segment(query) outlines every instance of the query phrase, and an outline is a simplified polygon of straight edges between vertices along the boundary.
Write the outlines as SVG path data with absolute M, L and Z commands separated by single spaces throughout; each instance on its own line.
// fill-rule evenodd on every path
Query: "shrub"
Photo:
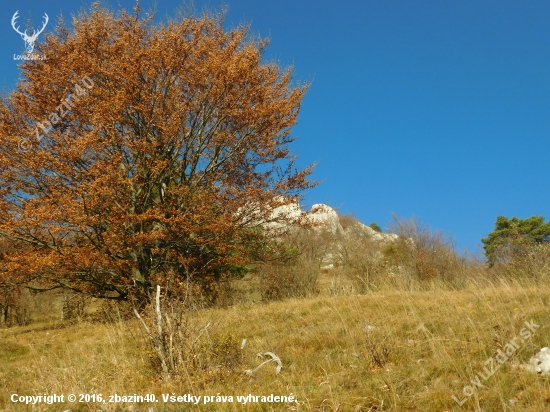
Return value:
M 196 311 L 190 310 L 185 300 L 171 299 L 166 299 L 166 293 L 161 300 L 161 288 L 157 285 L 157 290 L 149 309 L 141 315 L 137 310 L 133 310 L 140 322 L 148 340 L 150 347 L 148 352 L 152 367 L 167 380 L 178 379 L 182 377 L 200 376 L 205 375 L 216 378 L 236 371 L 242 364 L 242 356 L 238 339 L 233 334 L 215 335 L 212 331 L 212 323 L 208 322 L 200 325 L 196 320 Z
M 337 261 L 344 276 L 348 277 L 352 282 L 356 291 L 360 293 L 364 293 L 368 290 L 378 287 L 382 276 L 387 273 L 385 262 L 382 259 L 381 246 L 380 242 L 373 240 L 368 232 L 357 222 L 353 225 L 349 226 L 344 235 L 339 237 L 339 245 L 337 253 Z
M 418 222 L 414 219 L 403 219 L 394 215 L 394 222 L 390 227 L 390 231 L 399 235 L 399 239 L 385 247 L 383 251 L 385 261 L 390 266 L 399 267 L 401 274 L 406 274 L 422 281 L 439 279 L 445 281 L 455 281 L 463 276 L 465 260 L 457 255 L 452 238 L 441 231 L 435 232 L 428 226 Z
M 521 252 L 519 252 L 519 248 L 507 264 L 505 263 L 500 263 L 501 269 L 504 269 L 504 275 L 514 278 L 525 278 L 537 280 L 548 277 L 550 274 L 550 243 L 533 244 L 525 243 L 521 247 Z
M 82 320 L 86 315 L 87 308 L 90 302 L 90 298 L 85 295 L 78 293 L 65 292 L 62 296 L 62 320 L 71 320 L 73 319 Z
M 356 224 L 360 221 L 359 220 L 355 215 L 351 214 L 338 214 L 338 216 L 339 222 L 343 229 L 346 230 L 350 227 Z
M 369 227 L 377 232 L 383 233 L 381 232 L 383 232 L 379 225 L 377 223 L 373 222 L 369 225 Z
M 502 263 L 515 265 L 523 261 L 525 264 L 525 259 L 529 260 L 529 255 L 533 256 L 533 252 L 537 253 L 544 249 L 544 247 L 537 250 L 536 245 L 548 244 L 550 241 L 550 222 L 544 222 L 544 216 L 535 216 L 525 219 L 521 219 L 514 217 L 510 219 L 503 216 L 498 216 L 495 225 L 495 229 L 485 238 L 481 239 L 484 244 L 484 249 L 489 265 L 492 266 L 496 263 Z
M 286 249 L 286 256 L 280 256 L 276 261 L 268 262 L 258 266 L 257 270 L 260 274 L 262 299 L 270 301 L 294 297 L 305 297 L 317 293 L 317 282 L 322 264 L 328 259 L 332 260 L 334 253 L 334 245 L 335 235 L 328 231 L 297 228 L 288 233 L 281 240 Z
M 388 336 L 380 333 L 375 329 L 370 331 L 368 325 L 364 332 L 364 341 L 368 356 L 372 364 L 380 368 L 384 368 L 388 361 L 392 346 Z
M 316 286 L 320 270 L 319 263 L 303 258 L 299 258 L 293 261 L 285 263 L 264 264 L 259 267 L 260 277 L 261 281 L 260 286 L 262 299 L 268 301 L 279 300 L 287 298 L 301 297 L 305 297 L 316 293 Z

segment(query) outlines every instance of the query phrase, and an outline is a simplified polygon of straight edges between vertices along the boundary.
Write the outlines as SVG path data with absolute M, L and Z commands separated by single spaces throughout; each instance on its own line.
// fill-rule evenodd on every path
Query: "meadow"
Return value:
M 538 282 L 504 280 L 488 282 L 471 281 L 454 291 L 433 282 L 421 288 L 388 286 L 357 295 L 337 269 L 322 271 L 316 294 L 303 298 L 293 298 L 263 303 L 253 299 L 222 307 L 189 310 L 182 315 L 180 326 L 185 333 L 184 368 L 168 378 L 160 373 L 159 360 L 139 320 L 113 305 L 107 306 L 97 301 L 87 303 L 83 316 L 60 321 L 61 300 L 52 298 L 27 325 L 0 329 L 0 410 L 7 411 L 255 411 L 545 411 L 550 408 L 550 377 L 523 370 L 520 366 L 543 347 L 550 344 L 550 290 Z M 65 401 L 60 403 L 28 405 L 11 402 L 12 395 L 55 394 L 65 394 Z M 119 396 L 154 394 L 156 402 L 108 402 L 115 394 Z M 101 394 L 105 402 L 67 401 L 68 394 Z M 276 373 L 276 362 L 269 362 L 251 374 L 244 371 L 254 369 L 267 359 L 265 352 L 274 353 L 282 362 L 281 373 Z M 295 396 L 295 402 L 261 402 L 261 396 Z M 525 321 L 534 326 L 527 337 Z M 199 403 L 189 402 L 191 396 L 201 396 Z M 497 366 L 488 366 L 491 357 Z

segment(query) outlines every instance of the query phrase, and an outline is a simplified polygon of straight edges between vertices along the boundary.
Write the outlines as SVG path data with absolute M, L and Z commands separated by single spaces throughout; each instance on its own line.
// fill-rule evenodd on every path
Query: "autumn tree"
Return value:
M 31 60 L 21 64 L 23 78 L 12 93 L 2 99 L 0 107 L 0 237 L 16 245 L 0 264 L 1 282 L 8 284 L 24 284 L 43 289 L 62 287 L 98 297 L 125 300 L 131 297 L 144 301 L 150 288 L 162 281 L 176 285 L 191 280 L 213 281 L 241 271 L 247 262 L 270 258 L 277 250 L 276 243 L 267 236 L 261 225 L 271 219 L 270 209 L 299 201 L 302 192 L 314 184 L 308 179 L 313 167 L 297 169 L 288 146 L 295 138 L 291 135 L 307 85 L 294 85 L 292 69 L 262 60 L 268 41 L 251 37 L 247 25 L 227 31 L 223 29 L 223 14 L 188 15 L 157 25 L 150 14 L 141 18 L 138 5 L 133 12 L 116 14 L 95 5 L 89 13 L 82 13 L 73 19 L 74 30 L 69 31 L 62 21 L 37 49 L 48 60 Z

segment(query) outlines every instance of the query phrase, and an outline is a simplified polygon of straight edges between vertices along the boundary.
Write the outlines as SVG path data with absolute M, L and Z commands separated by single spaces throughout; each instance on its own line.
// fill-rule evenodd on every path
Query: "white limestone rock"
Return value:
M 384 233 L 378 232 L 371 228 L 358 221 L 348 228 L 347 232 L 351 232 L 353 230 L 358 230 L 364 233 L 369 236 L 372 240 L 385 243 L 390 242 L 397 240 L 399 236 L 395 234 L 389 233 Z
M 332 208 L 324 204 L 314 204 L 310 210 L 307 214 L 307 218 L 312 222 L 318 225 L 313 227 L 327 230 L 334 234 L 343 231 L 343 229 L 339 221 L 338 213 Z
M 343 229 L 339 216 L 335 209 L 325 204 L 314 204 L 308 212 L 303 211 L 298 203 L 291 203 L 289 204 L 273 208 L 269 218 L 261 223 L 266 229 L 276 235 L 280 232 L 299 222 L 306 223 L 313 223 L 312 230 L 321 231 L 326 230 L 333 234 L 339 233 L 349 237 L 353 237 L 359 233 L 367 236 L 376 242 L 383 243 L 387 243 L 395 241 L 399 236 L 391 234 L 380 233 L 358 221 Z
M 546 375 L 550 374 L 550 348 L 544 346 L 539 352 L 539 353 L 534 356 L 529 360 L 528 364 L 524 365 L 523 368 L 528 371 L 534 372 L 538 374 Z
M 290 204 L 279 206 L 273 209 L 271 213 L 270 219 L 270 223 L 274 223 L 278 225 L 290 224 L 294 221 L 298 220 L 302 214 L 301 208 L 299 204 L 295 203 L 290 203 Z
M 284 199 L 278 198 L 274 198 L 274 204 L 278 203 L 282 205 L 273 207 L 265 206 L 263 212 L 261 206 L 255 203 L 251 203 L 239 209 L 236 214 L 246 225 L 251 227 L 259 225 L 263 226 L 266 230 L 276 236 L 280 232 L 285 230 L 302 219 L 304 214 L 299 204 L 294 202 L 292 203 L 284 204 Z M 268 209 L 267 217 L 265 211 Z

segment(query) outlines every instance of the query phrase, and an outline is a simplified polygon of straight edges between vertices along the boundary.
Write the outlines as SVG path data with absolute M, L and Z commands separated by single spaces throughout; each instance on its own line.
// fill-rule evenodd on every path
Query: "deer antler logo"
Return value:
M 26 44 L 26 49 L 28 53 L 33 53 L 35 43 L 38 37 L 44 30 L 49 20 L 48 14 L 44 13 L 45 21 L 41 29 L 37 31 L 33 30 L 33 34 L 30 36 L 27 35 L 27 29 L 25 32 L 21 32 L 18 27 L 15 26 L 18 15 L 18 11 L 16 11 L 12 18 L 12 21 L 11 21 L 13 29 L 19 34 L 20 34 L 22 38 Z

